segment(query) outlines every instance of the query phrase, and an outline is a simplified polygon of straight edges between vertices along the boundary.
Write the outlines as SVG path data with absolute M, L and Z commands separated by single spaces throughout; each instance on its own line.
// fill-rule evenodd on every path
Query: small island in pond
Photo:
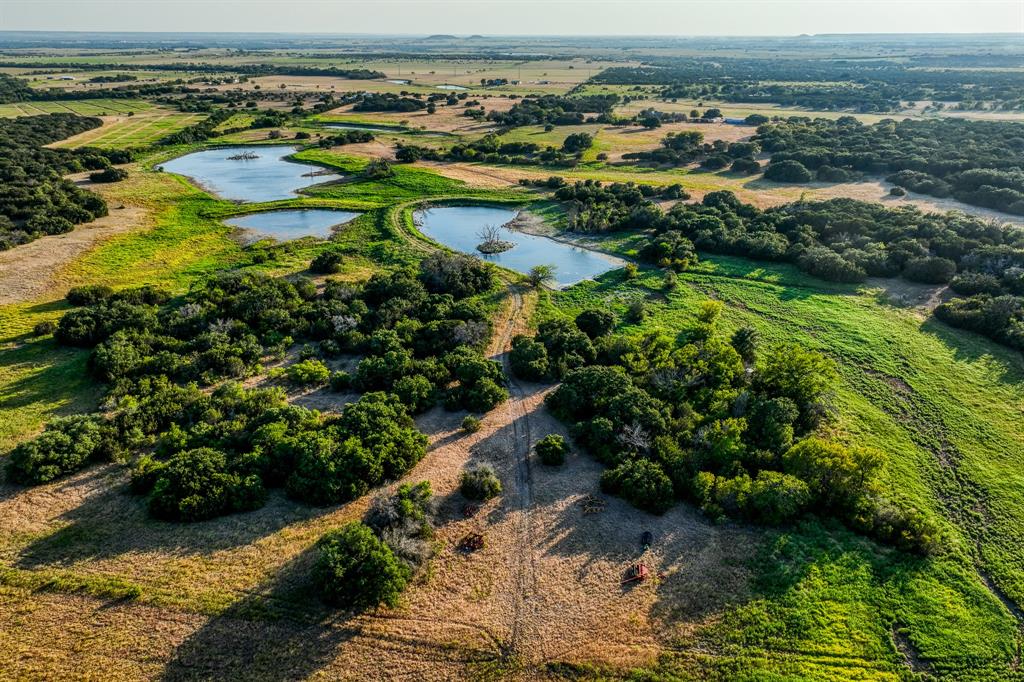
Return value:
M 492 225 L 484 227 L 478 235 L 482 242 L 476 246 L 477 250 L 485 254 L 492 254 L 501 253 L 509 250 L 516 246 L 514 242 L 501 239 L 501 235 L 500 228 Z

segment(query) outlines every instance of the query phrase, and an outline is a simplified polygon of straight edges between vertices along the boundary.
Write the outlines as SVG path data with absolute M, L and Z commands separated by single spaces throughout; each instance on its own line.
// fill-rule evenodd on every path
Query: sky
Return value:
M 159 31 L 342 33 L 532 35 L 794 35 L 804 33 L 964 33 L 1019 32 L 1024 42 L 1024 0 L 81 0 L 0 0 L 0 30 Z

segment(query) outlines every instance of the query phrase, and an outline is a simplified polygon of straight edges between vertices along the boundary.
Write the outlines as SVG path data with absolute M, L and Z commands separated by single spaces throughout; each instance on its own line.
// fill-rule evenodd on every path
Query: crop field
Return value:
M 38 115 L 52 113 L 71 113 L 87 116 L 93 116 L 124 115 L 130 113 L 137 113 L 148 112 L 154 109 L 154 105 L 141 100 L 121 99 L 84 99 L 82 100 L 65 100 L 22 102 L 0 104 L 0 116 L 5 118 Z
M 148 146 L 161 138 L 207 118 L 205 114 L 184 113 L 161 108 L 146 110 L 143 114 L 130 116 L 119 115 L 105 118 L 103 126 L 60 142 L 60 146 L 68 147 L 91 146 L 106 149 L 119 149 Z

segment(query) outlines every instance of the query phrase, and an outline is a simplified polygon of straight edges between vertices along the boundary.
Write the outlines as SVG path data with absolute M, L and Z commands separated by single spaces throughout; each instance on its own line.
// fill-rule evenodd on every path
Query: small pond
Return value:
M 404 128 L 397 126 L 392 127 L 382 126 L 376 126 L 368 124 L 344 123 L 331 123 L 323 125 L 326 128 L 344 130 L 360 130 L 372 132 L 401 132 Z
M 457 85 L 445 84 L 436 86 L 437 89 L 455 91 L 466 91 L 470 89 L 467 87 Z
M 515 247 L 502 253 L 487 255 L 482 254 L 475 248 L 481 241 L 479 234 L 486 226 L 503 226 L 517 216 L 517 211 L 509 209 L 475 206 L 433 208 L 416 211 L 413 215 L 420 232 L 453 249 L 476 256 L 524 274 L 537 265 L 552 265 L 556 266 L 555 279 L 559 287 L 567 286 L 620 267 L 621 263 L 610 256 L 540 236 L 502 228 L 501 240 L 515 243 Z
M 360 214 L 346 211 L 323 209 L 301 209 L 297 210 L 283 210 L 249 214 L 227 219 L 224 223 L 243 230 L 247 241 L 255 241 L 266 238 L 270 238 L 280 241 L 288 241 L 308 236 L 325 239 L 331 236 L 335 226 L 351 221 Z
M 281 145 L 250 145 L 205 150 L 192 153 L 173 159 L 159 166 L 165 171 L 187 176 L 204 189 L 224 199 L 246 202 L 262 202 L 289 199 L 298 196 L 296 190 L 316 184 L 339 179 L 337 174 L 308 175 L 324 171 L 318 166 L 285 161 L 284 157 L 295 152 L 297 148 Z M 241 156 L 254 158 L 228 158 Z
M 386 81 L 389 83 L 396 84 L 407 85 L 411 82 L 409 80 L 399 79 L 390 79 Z

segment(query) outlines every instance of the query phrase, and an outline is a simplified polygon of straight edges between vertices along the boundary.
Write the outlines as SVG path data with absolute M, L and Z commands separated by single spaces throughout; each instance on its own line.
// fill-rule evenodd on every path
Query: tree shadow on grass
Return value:
M 126 472 L 120 465 L 104 465 L 87 470 L 55 484 L 54 495 L 59 498 L 81 499 L 80 504 L 56 517 L 61 526 L 55 531 L 34 541 L 21 552 L 16 566 L 29 569 L 47 566 L 59 566 L 132 554 L 155 552 L 178 555 L 210 555 L 219 551 L 248 545 L 287 526 L 321 516 L 334 508 L 315 508 L 291 501 L 279 490 L 272 490 L 265 505 L 258 510 L 192 523 L 178 523 L 155 520 L 149 516 L 144 498 L 129 494 Z
M 922 332 L 936 338 L 953 350 L 955 360 L 974 363 L 981 361 L 987 362 L 993 376 L 1002 383 L 1018 384 L 1024 381 L 1024 356 L 1020 353 L 996 343 L 977 333 L 953 327 L 931 316 L 919 327 Z
M 159 679 L 168 682 L 191 680 L 287 680 L 304 679 L 326 665 L 336 656 L 338 647 L 358 634 L 360 628 L 353 623 L 354 613 L 329 609 L 317 599 L 309 578 L 316 550 L 311 548 L 286 564 L 272 579 L 208 622 L 178 646 Z

